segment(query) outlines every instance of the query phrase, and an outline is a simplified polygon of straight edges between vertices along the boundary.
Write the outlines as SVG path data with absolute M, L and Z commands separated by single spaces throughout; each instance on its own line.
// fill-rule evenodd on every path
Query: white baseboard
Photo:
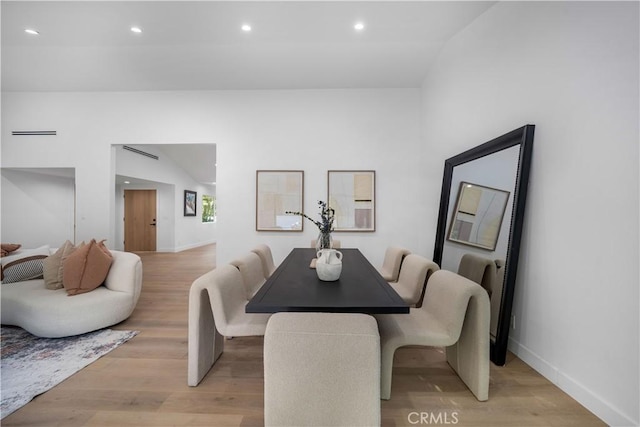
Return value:
M 639 422 L 633 420 L 579 382 L 565 374 L 525 346 L 510 338 L 509 339 L 508 349 L 528 365 L 550 381 L 610 426 L 638 426 Z
M 192 249 L 203 246 L 216 243 L 216 240 L 212 240 L 210 241 L 200 242 L 193 244 L 170 248 L 159 248 L 155 251 L 158 252 L 164 252 L 175 253 L 180 252 L 186 250 Z

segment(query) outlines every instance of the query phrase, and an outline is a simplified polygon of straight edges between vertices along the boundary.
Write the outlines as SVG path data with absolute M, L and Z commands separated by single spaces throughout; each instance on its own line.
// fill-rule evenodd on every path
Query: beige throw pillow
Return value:
M 55 253 L 44 260 L 44 266 L 43 275 L 46 289 L 55 290 L 63 288 L 63 262 L 65 258 L 73 252 L 76 248 L 68 239 Z
M 98 243 L 93 238 L 90 243 L 83 246 L 75 250 L 63 260 L 63 285 L 69 295 L 71 296 L 92 291 L 102 284 L 106 278 L 113 260 L 111 253 L 104 244 L 104 240 Z

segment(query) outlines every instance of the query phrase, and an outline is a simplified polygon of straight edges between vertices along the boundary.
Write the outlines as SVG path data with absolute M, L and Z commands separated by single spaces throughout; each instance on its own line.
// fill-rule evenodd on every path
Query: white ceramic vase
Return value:
M 342 253 L 334 249 L 324 249 L 317 252 L 316 271 L 319 279 L 323 281 L 335 281 L 339 279 L 342 268 Z

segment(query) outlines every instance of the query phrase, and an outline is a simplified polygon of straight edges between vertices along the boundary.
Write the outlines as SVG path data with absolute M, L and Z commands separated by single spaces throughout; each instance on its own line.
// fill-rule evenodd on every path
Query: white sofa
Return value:
M 142 288 L 142 263 L 139 256 L 132 253 L 112 250 L 113 262 L 103 285 L 90 292 L 69 297 L 64 289 L 52 290 L 46 289 L 42 279 L 11 283 L 1 285 L 0 297 L 1 301 L 1 324 L 19 326 L 36 336 L 54 338 L 77 335 L 89 332 L 119 323 L 129 317 L 136 306 Z

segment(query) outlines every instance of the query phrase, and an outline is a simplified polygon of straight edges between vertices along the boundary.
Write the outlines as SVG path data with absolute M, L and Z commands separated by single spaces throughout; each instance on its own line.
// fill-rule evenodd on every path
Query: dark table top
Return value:
M 409 307 L 369 262 L 358 249 L 338 249 L 343 255 L 343 266 L 340 278 L 334 282 L 325 282 L 318 279 L 315 269 L 310 268 L 311 260 L 317 256 L 314 248 L 295 248 L 286 258 L 251 300 L 247 304 L 245 309 L 247 313 L 273 313 L 282 311 L 327 312 L 346 312 L 376 314 L 387 313 L 409 313 Z

